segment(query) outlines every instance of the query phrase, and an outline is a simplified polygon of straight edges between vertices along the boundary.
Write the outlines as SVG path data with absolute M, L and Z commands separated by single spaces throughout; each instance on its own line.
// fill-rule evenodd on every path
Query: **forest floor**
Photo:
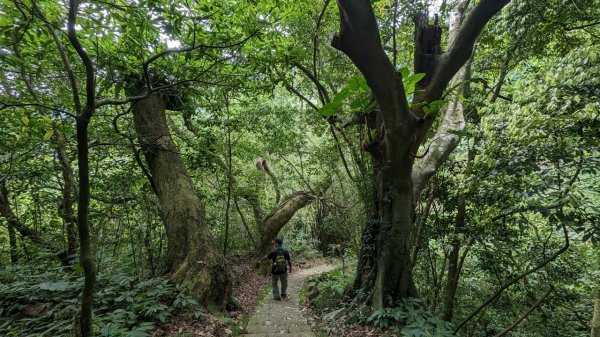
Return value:
M 238 310 L 232 311 L 220 316 L 213 315 L 206 311 L 198 318 L 194 317 L 190 311 L 180 311 L 165 324 L 161 326 L 153 332 L 152 337 L 181 337 L 212 336 L 217 337 L 240 336 L 245 332 L 245 327 L 258 305 L 263 306 L 265 301 L 274 302 L 269 295 L 261 302 L 261 298 L 271 289 L 266 287 L 270 284 L 270 276 L 261 276 L 255 266 L 257 260 L 255 256 L 243 256 L 235 259 L 232 272 L 235 280 L 234 295 L 239 301 L 242 307 Z M 298 308 L 297 300 L 303 279 L 309 275 L 308 271 L 312 270 L 316 272 L 320 268 L 327 268 L 326 262 L 322 257 L 298 263 L 290 277 L 289 286 L 293 301 Z M 294 280 L 294 287 L 292 290 L 292 280 Z M 330 269 L 324 269 L 320 272 L 324 272 Z M 291 304 L 292 300 L 284 303 Z

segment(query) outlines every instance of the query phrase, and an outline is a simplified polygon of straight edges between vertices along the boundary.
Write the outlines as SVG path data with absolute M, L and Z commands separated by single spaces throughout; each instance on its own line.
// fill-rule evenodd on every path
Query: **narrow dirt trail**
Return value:
M 248 324 L 246 337 L 313 337 L 315 336 L 303 315 L 300 309 L 299 298 L 299 294 L 305 277 L 329 271 L 335 268 L 335 265 L 326 264 L 292 273 L 288 275 L 288 300 L 274 301 L 269 293 L 257 306 L 255 312 L 251 317 Z

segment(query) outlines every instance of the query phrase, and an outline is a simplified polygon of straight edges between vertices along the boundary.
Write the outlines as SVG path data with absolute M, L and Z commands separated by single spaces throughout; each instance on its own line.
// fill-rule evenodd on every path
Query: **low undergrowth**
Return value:
M 324 314 L 336 309 L 345 302 L 344 293 L 351 284 L 352 280 L 352 276 L 346 273 L 343 273 L 341 269 L 335 269 L 335 270 L 308 278 L 304 290 L 304 295 L 306 300 L 317 313 Z
M 346 290 L 350 288 L 353 279 L 353 275 L 343 274 L 340 269 L 309 278 L 303 290 L 303 297 L 306 305 L 311 309 L 312 319 L 321 331 L 320 336 L 362 336 L 433 337 L 454 337 L 449 323 L 428 312 L 420 300 L 412 298 L 401 301 L 396 306 L 379 310 L 374 310 L 367 306 L 357 307 L 351 307 L 351 298 L 346 296 Z
M 423 336 L 438 337 L 453 337 L 452 330 L 449 323 L 427 311 L 421 301 L 415 298 L 410 298 L 402 301 L 396 307 L 373 311 L 370 316 L 361 320 L 383 329 L 403 337 L 419 337 Z
M 42 271 L 29 266 L 20 266 L 0 271 L 0 335 L 8 337 L 17 336 L 71 336 L 78 321 L 78 312 L 80 305 L 79 295 L 83 281 L 83 274 L 76 272 L 68 273 L 59 269 Z M 165 278 L 159 277 L 140 280 L 130 275 L 114 273 L 110 274 L 99 273 L 97 277 L 96 290 L 94 297 L 94 329 L 97 336 L 114 336 L 137 337 L 150 336 L 152 330 L 158 325 L 167 321 L 177 310 L 185 310 L 191 316 L 200 317 L 202 313 L 196 300 L 188 296 L 177 286 L 168 282 Z

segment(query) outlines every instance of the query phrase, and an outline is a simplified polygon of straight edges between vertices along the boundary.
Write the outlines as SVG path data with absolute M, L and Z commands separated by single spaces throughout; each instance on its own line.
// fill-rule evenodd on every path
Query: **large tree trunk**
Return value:
M 594 310 L 593 317 L 591 325 L 592 325 L 591 330 L 591 337 L 600 337 L 600 289 L 598 289 L 595 294 L 594 305 Z
M 377 24 L 370 0 L 338 0 L 340 19 L 340 28 L 331 45 L 346 54 L 364 76 L 378 104 L 378 117 L 377 140 L 368 146 L 374 158 L 374 167 L 379 162 L 381 167 L 374 171 L 374 211 L 365 234 L 376 233 L 377 239 L 369 238 L 368 244 L 376 243 L 372 258 L 364 257 L 365 249 L 361 254 L 359 264 L 372 261 L 371 271 L 364 270 L 364 266 L 359 266 L 358 279 L 368 275 L 368 279 L 354 282 L 370 295 L 366 302 L 371 302 L 376 309 L 397 304 L 398 300 L 417 295 L 413 280 L 409 241 L 415 210 L 414 199 L 418 198 L 422 187 L 456 145 L 457 141 L 451 137 L 446 137 L 435 145 L 435 154 L 423 161 L 426 169 L 413 176 L 414 159 L 421 143 L 425 138 L 433 122 L 432 118 L 424 114 L 422 105 L 439 99 L 453 76 L 470 58 L 475 41 L 488 20 L 510 0 L 483 0 L 476 5 L 471 14 L 460 27 L 447 53 L 440 55 L 440 28 L 421 19 L 417 20 L 417 28 L 415 36 L 415 71 L 427 73 L 425 77 L 417 86 L 420 90 L 415 94 L 412 111 L 408 104 L 402 81 L 402 76 L 398 74 L 386 54 L 381 43 Z M 444 119 L 440 128 L 447 133 L 464 125 L 462 115 Z
M 185 287 L 204 304 L 219 309 L 224 309 L 230 302 L 232 294 L 232 286 L 228 268 L 207 225 L 203 206 L 179 153 L 170 135 L 165 114 L 165 101 L 155 93 L 135 103 L 133 109 L 135 128 L 139 138 L 145 158 L 150 170 L 165 223 L 168 245 L 166 256 L 166 264 L 173 280 Z
M 593 318 L 591 324 L 591 337 L 600 337 L 600 285 L 595 292 L 594 305 L 594 309 Z M 598 254 L 598 267 L 600 270 L 600 251 Z
M 367 225 L 362 234 L 362 244 L 353 288 L 357 294 L 367 294 L 366 298 L 355 298 L 360 302 L 365 302 L 379 308 L 391 305 L 386 299 L 390 299 L 394 302 L 399 299 L 418 296 L 413 280 L 410 246 L 409 242 L 414 213 L 411 174 L 412 165 L 407 146 L 400 146 L 392 141 L 394 137 L 389 137 L 379 134 L 367 148 L 372 157 L 372 199 L 368 208 L 369 218 Z M 383 123 L 380 115 L 369 117 L 367 126 L 371 129 L 380 130 Z M 385 164 L 391 162 L 395 165 Z
M 283 227 L 297 211 L 304 207 L 316 197 L 306 192 L 300 191 L 286 197 L 272 213 L 263 220 L 260 230 L 260 254 L 263 255 L 267 254 L 272 248 L 272 242 Z

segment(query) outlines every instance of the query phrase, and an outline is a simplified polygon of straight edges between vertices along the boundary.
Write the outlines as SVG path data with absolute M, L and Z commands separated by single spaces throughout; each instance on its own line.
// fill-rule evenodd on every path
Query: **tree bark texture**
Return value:
M 369 261 L 374 261 L 370 271 L 359 265 L 357 279 L 368 275 L 368 279 L 355 282 L 365 292 L 369 294 L 367 301 L 377 309 L 397 304 L 397 300 L 418 295 L 413 281 L 410 248 L 410 239 L 415 211 L 415 198 L 419 197 L 420 190 L 430 175 L 422 175 L 419 171 L 416 181 L 419 185 L 414 189 L 413 166 L 417 151 L 432 124 L 432 120 L 423 113 L 423 104 L 440 99 L 450 80 L 471 56 L 474 43 L 488 20 L 510 0 L 483 0 L 476 5 L 471 14 L 459 28 L 447 53 L 440 54 L 441 29 L 436 25 L 431 25 L 422 18 L 417 20 L 415 35 L 415 70 L 427 73 L 422 82 L 418 84 L 412 111 L 409 106 L 402 81 L 402 76 L 398 74 L 383 49 L 375 16 L 369 0 L 337 0 L 341 20 L 339 31 L 331 42 L 332 46 L 346 54 L 365 78 L 377 102 L 379 109 L 376 124 L 377 135 L 375 141 L 366 148 L 373 155 L 374 178 L 373 212 L 366 233 L 376 233 L 375 249 L 362 251 L 359 264 Z M 425 162 L 435 169 L 445 160 L 457 142 L 444 142 L 442 156 L 438 153 Z M 445 118 L 442 123 L 448 131 L 464 125 L 461 108 L 459 119 Z M 362 256 L 368 251 L 372 256 Z
M 11 264 L 16 265 L 18 262 L 18 250 L 16 237 L 16 233 L 13 222 L 8 222 L 9 241 L 10 249 L 10 256 Z
M 139 138 L 144 156 L 152 175 L 166 228 L 167 241 L 166 264 L 173 280 L 186 288 L 205 305 L 218 309 L 223 309 L 230 303 L 232 295 L 232 285 L 227 265 L 208 227 L 203 206 L 181 157 L 172 139 L 167 125 L 164 100 L 158 94 L 153 94 L 133 104 L 133 111 L 135 128 Z
M 90 190 L 89 175 L 89 160 L 88 133 L 89 119 L 84 116 L 78 116 L 76 120 L 77 147 L 79 184 L 78 205 L 78 229 L 80 246 L 79 257 L 79 262 L 84 271 L 84 283 L 82 291 L 81 306 L 81 314 L 79 320 L 82 336 L 93 336 L 92 315 L 93 295 L 96 278 L 96 268 L 92 253 L 88 219 L 89 211 Z
M 590 336 L 593 337 L 600 337 L 600 285 L 595 292 L 594 301 L 594 309 L 593 316 L 591 324 L 591 332 Z M 598 266 L 596 267 L 600 268 L 600 253 L 598 253 Z
M 297 211 L 304 207 L 316 197 L 306 192 L 300 191 L 287 196 L 272 213 L 262 220 L 262 224 L 260 230 L 260 251 L 261 255 L 267 254 L 272 248 L 272 242 L 283 227 Z
M 595 294 L 594 305 L 594 310 L 593 317 L 591 325 L 591 337 L 600 337 L 600 289 L 598 289 Z
M 470 68 L 471 64 L 470 59 L 457 73 L 450 83 L 454 86 L 458 86 L 455 93 L 452 93 L 444 115 L 444 121 L 435 135 L 440 135 L 435 139 L 440 146 L 436 146 L 434 151 L 438 157 L 448 157 L 458 144 L 461 139 L 454 133 L 464 130 L 465 126 L 464 112 L 461 96 L 468 97 L 469 90 L 467 84 L 470 79 Z M 466 197 L 464 192 L 460 192 L 457 203 L 457 212 L 451 245 L 452 249 L 449 255 L 447 282 L 445 292 L 443 318 L 448 321 L 452 320 L 454 309 L 455 297 L 460 275 L 460 252 L 462 244 L 461 236 L 464 231 L 466 211 Z M 470 1 L 466 0 L 458 3 L 450 13 L 449 34 L 449 41 L 454 41 L 463 21 L 465 11 Z M 474 150 L 469 149 L 465 171 L 469 171 L 474 155 Z M 419 180 L 437 170 L 435 162 L 430 172 L 422 172 Z M 438 159 L 436 163 L 446 161 Z M 428 169 L 423 167 L 424 171 Z
M 67 237 L 67 247 L 66 254 L 68 259 L 72 259 L 77 251 L 77 223 L 73 207 L 73 203 L 76 197 L 77 193 L 76 191 L 77 187 L 70 161 L 67 154 L 64 136 L 56 129 L 54 129 L 53 140 L 56 147 L 56 151 L 61 167 L 64 184 L 62 191 L 62 200 L 60 210 L 60 214 L 65 224 Z
M 460 194 L 458 198 L 457 213 L 455 221 L 455 226 L 451 245 L 452 249 L 449 255 L 447 282 L 446 285 L 444 301 L 444 312 L 443 316 L 444 320 L 451 321 L 453 316 L 456 290 L 457 290 L 460 273 L 459 266 L 460 248 L 461 250 L 462 241 L 460 237 L 464 228 L 466 208 L 466 198 L 464 194 Z

